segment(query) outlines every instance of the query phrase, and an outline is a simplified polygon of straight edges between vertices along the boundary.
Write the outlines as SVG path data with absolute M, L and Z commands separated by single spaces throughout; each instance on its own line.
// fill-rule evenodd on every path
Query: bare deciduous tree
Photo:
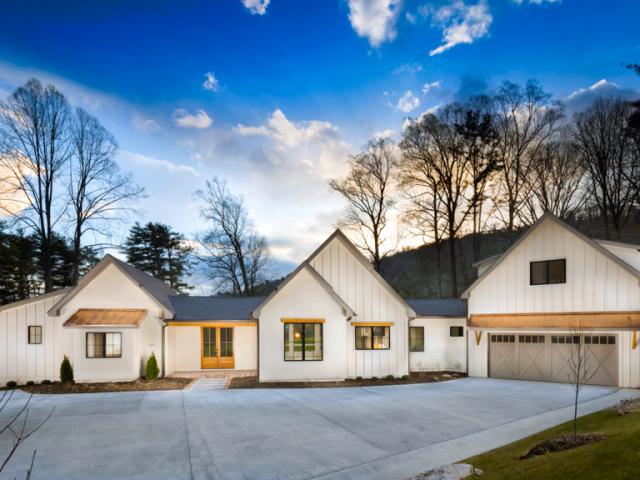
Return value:
M 456 238 L 466 219 L 469 211 L 465 206 L 465 195 L 469 185 L 468 170 L 469 158 L 465 155 L 461 137 L 455 127 L 463 121 L 464 111 L 457 103 L 446 107 L 435 115 L 429 114 L 410 124 L 405 130 L 403 139 L 400 145 L 402 152 L 402 181 L 405 186 L 418 192 L 425 186 L 433 186 L 442 219 L 445 226 L 449 249 L 451 288 L 451 296 L 458 297 Z
M 200 258 L 208 268 L 208 275 L 217 283 L 219 288 L 225 288 L 238 295 L 251 295 L 259 283 L 264 280 L 269 264 L 269 257 L 265 239 L 256 232 L 246 210 L 244 203 L 240 197 L 232 195 L 224 181 L 215 177 L 206 183 L 205 189 L 197 191 L 195 195 L 205 203 L 200 209 L 202 218 L 211 223 L 210 228 L 198 240 L 203 253 Z
M 385 236 L 389 212 L 395 203 L 393 196 L 391 183 L 397 163 L 395 156 L 393 143 L 387 139 L 371 140 L 362 152 L 351 157 L 349 175 L 343 179 L 334 179 L 329 182 L 332 189 L 340 193 L 346 200 L 348 204 L 347 213 L 341 224 L 348 229 L 357 233 L 359 237 L 358 247 L 368 252 L 372 259 L 375 270 L 380 272 L 383 258 L 394 249 L 383 247 L 387 240 Z
M 13 456 L 19 448 L 26 440 L 40 429 L 51 417 L 56 407 L 53 407 L 45 417 L 33 426 L 29 422 L 30 406 L 32 395 L 29 395 L 25 401 L 21 405 L 14 407 L 12 404 L 16 390 L 5 390 L 0 396 L 0 438 L 5 435 L 9 437 L 11 442 L 11 446 L 4 456 L 4 458 L 0 458 L 0 474 L 3 471 Z M 30 478 L 36 455 L 36 451 L 34 451 L 32 456 L 30 465 L 26 473 L 26 479 Z
M 129 201 L 143 194 L 144 189 L 134 184 L 130 175 L 122 174 L 114 158 L 117 148 L 116 140 L 100 123 L 96 118 L 79 107 L 75 114 L 71 137 L 73 149 L 73 158 L 70 164 L 70 172 L 68 188 L 70 202 L 73 212 L 73 247 L 74 255 L 72 279 L 77 283 L 80 273 L 82 240 L 86 233 L 100 227 L 100 233 L 105 234 L 104 224 L 111 222 L 121 220 L 121 213 L 131 208 Z
M 577 424 L 579 396 L 581 389 L 593 379 L 598 370 L 598 365 L 594 366 L 594 362 L 590 361 L 590 350 L 585 342 L 584 336 L 590 333 L 578 327 L 571 329 L 571 352 L 568 361 L 569 380 L 574 390 L 574 407 L 573 430 L 574 442 L 577 438 Z
M 583 176 L 584 170 L 578 158 L 577 148 L 564 134 L 557 139 L 544 143 L 530 159 L 531 165 L 530 174 L 528 178 L 530 194 L 527 198 L 526 204 L 531 220 L 537 220 L 542 213 L 550 212 L 558 217 L 566 220 L 578 213 L 584 203 L 585 196 Z
M 603 219 L 606 237 L 610 239 L 610 228 L 614 229 L 615 239 L 620 239 L 623 228 L 627 223 L 638 195 L 638 186 L 631 180 L 639 175 L 640 163 L 637 152 L 637 147 L 628 128 L 628 120 L 632 112 L 631 104 L 620 99 L 608 98 L 599 98 L 583 112 L 576 114 L 574 138 L 579 154 L 579 158 L 585 169 L 590 188 L 591 199 L 598 209 Z
M 4 171 L 0 181 L 4 199 L 0 199 L 0 210 L 35 233 L 38 239 L 43 257 L 42 261 L 45 293 L 53 289 L 53 277 L 52 250 L 55 226 L 64 214 L 64 204 L 56 194 L 59 177 L 70 156 L 71 150 L 68 132 L 70 119 L 69 107 L 64 95 L 51 85 L 43 86 L 37 79 L 31 79 L 23 86 L 16 89 L 5 102 L 0 103 L 0 166 Z
M 551 101 L 550 95 L 544 92 L 541 86 L 536 81 L 528 81 L 524 88 L 515 83 L 505 82 L 495 97 L 495 123 L 498 133 L 498 156 L 500 161 L 499 182 L 500 191 L 497 197 L 499 206 L 496 210 L 509 234 L 511 243 L 514 239 L 513 234 L 518 222 L 529 223 L 524 207 L 529 194 L 526 180 L 531 170 L 530 158 L 536 155 L 539 148 L 554 134 L 557 125 L 562 116 L 562 109 Z

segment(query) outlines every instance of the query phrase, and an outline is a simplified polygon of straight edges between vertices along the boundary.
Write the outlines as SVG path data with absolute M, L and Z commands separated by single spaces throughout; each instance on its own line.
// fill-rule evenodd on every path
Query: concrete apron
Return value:
M 356 479 L 379 480 L 400 480 L 495 449 L 566 422 L 573 419 L 574 405 L 507 423 L 486 430 L 399 454 L 390 456 L 315 477 L 313 480 L 351 480 Z M 612 394 L 578 404 L 578 416 L 582 417 L 615 406 L 620 400 L 640 397 L 640 389 L 621 389 Z

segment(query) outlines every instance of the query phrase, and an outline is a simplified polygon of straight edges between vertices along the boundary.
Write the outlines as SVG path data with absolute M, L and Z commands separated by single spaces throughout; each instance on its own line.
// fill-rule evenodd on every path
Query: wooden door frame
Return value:
M 235 369 L 235 330 L 234 326 L 224 325 L 200 325 L 200 367 L 202 370 L 217 369 Z M 204 366 L 204 329 L 215 329 L 216 355 L 215 360 L 210 360 L 210 362 L 215 363 L 215 366 Z M 232 332 L 232 351 L 233 355 L 230 357 L 221 357 L 220 354 L 221 349 L 220 340 L 220 332 L 222 328 L 230 328 Z

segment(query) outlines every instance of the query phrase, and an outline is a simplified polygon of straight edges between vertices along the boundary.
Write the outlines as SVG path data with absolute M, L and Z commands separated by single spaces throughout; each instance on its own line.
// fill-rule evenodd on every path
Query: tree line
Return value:
M 612 97 L 599 98 L 582 111 L 567 116 L 564 106 L 553 98 L 534 80 L 524 85 L 505 81 L 495 94 L 476 96 L 463 103 L 454 102 L 418 118 L 408 119 L 398 143 L 386 138 L 376 138 L 350 159 L 348 176 L 330 181 L 330 186 L 345 198 L 348 208 L 341 224 L 353 232 L 361 247 L 371 255 L 375 269 L 380 270 L 385 256 L 395 251 L 398 234 L 390 230 L 391 219 L 396 214 L 400 230 L 419 236 L 437 248 L 439 264 L 443 245 L 447 247 L 451 296 L 458 297 L 460 282 L 458 275 L 460 264 L 476 262 L 480 259 L 483 233 L 500 230 L 506 232 L 512 244 L 520 231 L 548 212 L 568 221 L 589 217 L 600 218 L 605 238 L 619 240 L 640 202 L 640 104 Z M 472 236 L 472 258 L 461 258 L 460 237 Z

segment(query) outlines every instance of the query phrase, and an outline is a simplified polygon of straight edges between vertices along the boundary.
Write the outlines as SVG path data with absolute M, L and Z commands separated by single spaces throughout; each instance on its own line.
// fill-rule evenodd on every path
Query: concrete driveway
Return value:
M 216 478 L 227 479 L 335 479 L 339 478 L 398 479 L 502 445 L 571 418 L 572 389 L 570 385 L 489 379 L 461 379 L 442 383 L 360 388 L 274 389 L 58 395 L 34 397 L 30 417 L 35 421 L 55 406 L 54 414 L 41 430 L 28 440 L 12 460 L 2 478 L 23 478 L 33 450 L 38 450 L 32 479 L 111 479 L 116 478 L 165 479 Z M 581 414 L 589 413 L 611 405 L 638 392 L 601 387 L 586 387 L 581 394 Z M 6 440 L 0 447 L 0 457 L 8 446 Z

